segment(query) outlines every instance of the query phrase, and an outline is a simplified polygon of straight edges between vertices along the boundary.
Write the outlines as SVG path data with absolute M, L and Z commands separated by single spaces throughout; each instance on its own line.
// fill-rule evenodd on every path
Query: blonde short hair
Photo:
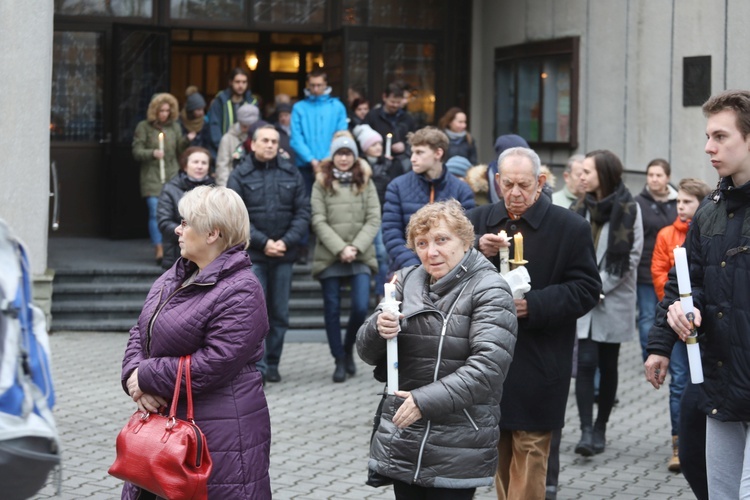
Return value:
M 245 250 L 249 246 L 250 232 L 250 223 L 246 207 L 240 196 L 234 191 L 225 187 L 213 186 L 199 186 L 185 194 L 179 202 L 178 209 L 181 216 L 197 233 L 209 234 L 214 228 L 219 231 L 223 245 L 222 251 L 234 246 L 244 243 Z
M 432 229 L 440 225 L 441 220 L 445 222 L 449 229 L 467 246 L 472 247 L 475 239 L 473 225 L 465 215 L 464 210 L 460 203 L 454 199 L 438 202 L 426 205 L 413 214 L 410 219 L 406 229 L 407 239 L 407 247 L 412 250 L 416 250 L 415 239 L 427 233 Z

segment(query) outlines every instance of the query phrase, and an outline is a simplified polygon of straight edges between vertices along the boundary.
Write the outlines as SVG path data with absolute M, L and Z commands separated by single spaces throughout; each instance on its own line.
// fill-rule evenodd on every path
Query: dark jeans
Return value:
M 558 486 L 560 465 L 560 450 L 562 429 L 557 429 L 552 431 L 552 436 L 550 444 L 550 451 L 547 464 L 547 469 L 546 486 L 549 487 L 551 486 L 556 488 Z
M 709 496 L 707 483 L 706 460 L 706 414 L 699 409 L 699 386 L 688 383 L 683 393 L 680 406 L 679 419 L 679 450 L 680 468 L 683 475 L 688 482 L 694 494 L 698 500 L 708 500 Z
M 637 293 L 637 301 L 638 317 L 637 321 L 639 333 L 639 338 L 642 350 L 643 361 L 645 362 L 648 356 L 646 349 L 648 338 L 648 334 L 655 321 L 656 309 L 658 299 L 653 284 L 649 283 L 638 283 L 636 291 Z
M 367 317 L 370 287 L 370 274 L 362 273 L 347 277 L 333 277 L 320 280 L 322 288 L 324 301 L 324 315 L 326 331 L 331 354 L 337 359 L 342 359 L 346 354 L 351 355 L 356 339 L 357 331 Z M 341 288 L 348 280 L 350 284 L 351 292 L 350 291 L 351 301 L 350 314 L 347 326 L 345 339 L 342 347 L 341 330 Z
M 601 378 L 600 383 L 598 401 L 598 413 L 596 421 L 597 427 L 604 427 L 608 421 L 615 400 L 618 382 L 618 361 L 620 344 L 598 342 L 590 339 L 579 339 L 578 348 L 578 368 L 575 387 L 577 404 L 582 428 L 592 426 L 593 418 L 594 392 L 594 380 L 597 367 L 599 368 Z
M 471 500 L 474 496 L 476 488 L 457 489 L 439 488 L 431 488 L 414 485 L 394 480 L 393 485 L 396 500 Z
M 670 376 L 669 390 L 670 394 L 669 401 L 670 407 L 671 433 L 674 437 L 679 434 L 680 408 L 682 396 L 686 387 L 690 382 L 690 377 L 686 346 L 685 342 L 677 341 L 673 348 L 668 369 Z
M 260 281 L 265 296 L 270 329 L 265 341 L 265 352 L 264 359 L 256 366 L 265 375 L 267 366 L 278 367 L 283 347 L 284 337 L 289 325 L 289 301 L 291 289 L 293 266 L 293 262 L 254 262 L 252 269 Z

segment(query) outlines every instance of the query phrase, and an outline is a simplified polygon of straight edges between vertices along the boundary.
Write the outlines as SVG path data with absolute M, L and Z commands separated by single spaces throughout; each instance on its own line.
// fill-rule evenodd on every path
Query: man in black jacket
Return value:
M 703 203 L 694 216 L 685 244 L 687 250 L 695 318 L 694 323 L 699 330 L 704 381 L 699 387 L 699 407 L 707 415 L 705 429 L 706 462 L 709 498 L 743 498 L 750 495 L 750 441 L 748 433 L 750 418 L 750 300 L 750 254 L 748 247 L 750 240 L 750 91 L 729 90 L 712 97 L 702 107 L 707 120 L 705 150 L 721 179 L 718 189 L 711 196 L 710 201 Z M 659 306 L 656 324 L 650 333 L 647 349 L 649 356 L 645 364 L 647 380 L 657 389 L 664 383 L 672 347 L 677 340 L 686 341 L 690 333 L 690 326 L 680 302 L 672 291 Z M 675 286 L 674 279 L 669 280 L 667 290 Z
M 553 205 L 549 197 L 541 193 L 546 178 L 540 171 L 540 159 L 532 149 L 517 147 L 503 151 L 498 160 L 499 170 L 497 176 L 503 198 L 500 202 L 475 208 L 467 214 L 474 225 L 479 250 L 497 266 L 499 248 L 512 246 L 497 234 L 502 229 L 511 237 L 520 232 L 523 238 L 523 255 L 531 280 L 531 289 L 524 298 L 515 300 L 518 319 L 518 337 L 514 358 L 504 384 L 501 410 L 498 472 L 495 479 L 498 499 L 517 498 L 544 498 L 548 457 L 552 431 L 563 427 L 571 374 L 573 349 L 576 333 L 576 320 L 594 307 L 599 299 L 601 283 L 589 224 L 575 212 Z M 514 256 L 515 248 L 510 248 L 510 255 Z
M 255 130 L 251 144 L 253 152 L 232 172 L 227 185 L 241 196 L 247 207 L 251 223 L 251 237 L 248 251 L 253 264 L 252 268 L 262 285 L 266 299 L 270 328 L 265 345 L 265 357 L 259 368 L 268 382 L 279 382 L 281 378 L 278 369 L 284 338 L 289 322 L 289 312 L 288 308 L 294 262 L 302 239 L 310 222 L 310 204 L 305 192 L 304 181 L 297 168 L 289 160 L 289 156 L 279 156 L 279 134 L 273 125 L 265 125 Z
M 387 146 L 390 133 L 391 153 L 390 158 L 404 166 L 404 171 L 408 171 L 411 165 L 409 158 L 411 153 L 408 147 L 408 133 L 416 131 L 417 127 L 413 118 L 403 107 L 404 84 L 397 82 L 391 82 L 386 88 L 382 97 L 382 106 L 374 108 L 366 115 L 364 122 L 380 134 L 385 141 L 383 155 L 387 156 Z

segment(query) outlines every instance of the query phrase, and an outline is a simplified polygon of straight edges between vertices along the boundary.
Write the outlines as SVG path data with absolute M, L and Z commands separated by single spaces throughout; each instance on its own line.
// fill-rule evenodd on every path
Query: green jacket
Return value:
M 176 175 L 179 169 L 179 156 L 187 147 L 189 143 L 187 137 L 183 136 L 179 124 L 175 122 L 168 122 L 161 130 L 145 120 L 138 123 L 134 135 L 132 146 L 132 153 L 135 160 L 140 163 L 140 185 L 142 197 L 159 196 L 163 185 L 160 178 L 159 160 L 153 157 L 153 151 L 159 148 L 159 142 L 158 138 L 159 132 L 164 132 L 165 170 L 164 184 Z
M 327 192 L 323 185 L 323 174 L 319 173 L 313 186 L 311 198 L 312 214 L 312 228 L 317 237 L 313 260 L 312 273 L 314 278 L 328 267 L 338 261 L 340 252 L 348 245 L 354 245 L 358 250 L 356 261 L 366 264 L 376 273 L 378 266 L 373 241 L 381 225 L 380 204 L 375 186 L 371 179 L 371 169 L 363 160 L 359 161 L 365 173 L 365 185 L 360 193 L 355 187 L 342 189 L 337 181 L 333 182 L 334 193 Z

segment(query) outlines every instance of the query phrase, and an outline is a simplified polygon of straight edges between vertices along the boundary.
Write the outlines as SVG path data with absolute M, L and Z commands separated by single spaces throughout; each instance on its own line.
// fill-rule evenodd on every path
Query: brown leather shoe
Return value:
M 668 470 L 672 472 L 680 472 L 681 470 L 679 457 L 678 450 L 679 450 L 678 443 L 678 436 L 672 436 L 672 455 L 668 463 Z

